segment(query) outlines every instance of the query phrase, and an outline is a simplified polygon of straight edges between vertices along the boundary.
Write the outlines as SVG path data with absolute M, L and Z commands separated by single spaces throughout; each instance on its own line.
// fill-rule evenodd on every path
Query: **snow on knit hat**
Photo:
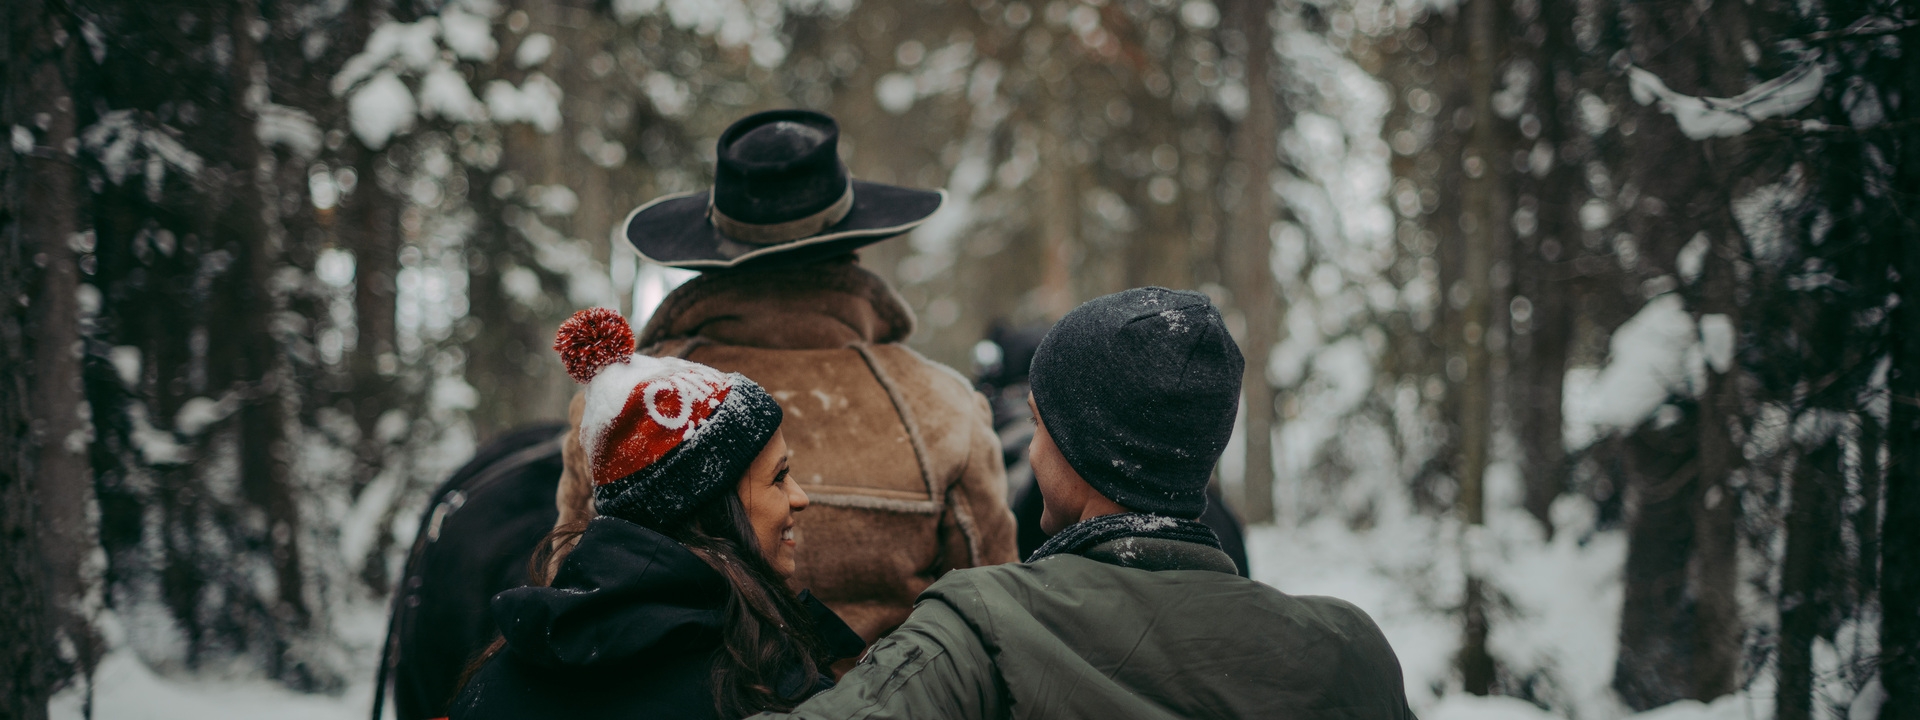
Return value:
M 1036 351 L 1030 371 L 1031 393 L 1042 422 L 1069 465 L 1102 494 L 1132 511 L 1186 518 L 1199 518 L 1206 506 L 1205 487 L 1233 431 L 1245 361 L 1215 308 L 1204 294 L 1156 287 L 1130 289 L 1091 300 L 1067 314 L 1051 329 Z
M 578 438 L 589 461 L 597 512 L 656 529 L 680 519 L 734 487 L 783 422 L 783 410 L 763 388 L 742 375 L 675 358 L 657 358 L 636 354 L 631 326 L 616 312 L 601 307 L 580 311 L 560 326 L 554 346 L 570 376 L 587 387 Z

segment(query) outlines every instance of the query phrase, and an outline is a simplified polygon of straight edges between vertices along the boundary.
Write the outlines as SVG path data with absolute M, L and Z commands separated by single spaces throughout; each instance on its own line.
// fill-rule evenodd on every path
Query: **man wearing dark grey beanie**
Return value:
M 1030 398 L 1037 428 L 1029 454 L 1045 509 L 1041 526 L 1054 535 L 1024 563 L 953 571 L 924 591 L 908 621 L 881 641 L 835 686 L 782 717 L 996 718 L 1010 716 L 1061 718 L 1258 718 L 1410 720 L 1400 665 L 1381 631 L 1362 610 L 1335 598 L 1288 595 L 1239 575 L 1210 530 L 1194 520 L 1205 508 L 1204 488 L 1233 427 L 1244 361 L 1215 307 L 1202 294 L 1152 287 L 1129 290 L 1092 300 L 1062 318 L 1042 342 L 1032 362 Z

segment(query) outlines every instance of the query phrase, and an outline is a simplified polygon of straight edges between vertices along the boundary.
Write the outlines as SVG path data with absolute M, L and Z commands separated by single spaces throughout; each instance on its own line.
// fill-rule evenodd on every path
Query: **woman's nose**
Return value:
M 789 488 L 788 501 L 791 508 L 794 512 L 802 511 L 810 505 L 810 500 L 804 489 L 800 487 L 799 482 L 789 482 L 784 484 Z

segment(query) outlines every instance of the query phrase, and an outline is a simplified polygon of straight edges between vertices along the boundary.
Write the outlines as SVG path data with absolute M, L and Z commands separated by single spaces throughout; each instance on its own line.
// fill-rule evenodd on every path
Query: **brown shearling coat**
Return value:
M 1012 562 L 1018 559 L 999 446 L 987 403 L 960 374 L 900 344 L 914 330 L 911 310 L 882 279 L 851 261 L 831 261 L 789 268 L 701 275 L 668 295 L 641 333 L 637 344 L 649 355 L 682 357 L 751 378 L 769 391 L 785 410 L 784 433 L 791 449 L 791 472 L 811 497 L 811 508 L 799 514 L 796 587 L 809 589 L 870 643 L 906 620 L 919 593 L 949 570 Z M 576 439 L 567 442 L 567 472 L 558 493 L 562 524 L 592 517 L 591 484 L 573 469 L 585 467 Z

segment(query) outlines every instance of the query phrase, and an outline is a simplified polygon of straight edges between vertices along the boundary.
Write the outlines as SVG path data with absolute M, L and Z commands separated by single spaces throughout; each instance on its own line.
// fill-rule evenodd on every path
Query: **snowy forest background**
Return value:
M 642 318 L 685 274 L 640 264 L 609 231 L 639 202 L 707 184 L 716 133 L 748 111 L 796 105 L 835 113 L 856 176 L 951 191 L 950 208 L 911 236 L 866 249 L 862 262 L 895 283 L 920 317 L 914 347 L 965 372 L 994 358 L 975 345 L 994 324 L 1044 324 L 1086 298 L 1145 283 L 1205 290 L 1226 310 L 1249 361 L 1244 418 L 1219 476 L 1252 530 L 1253 575 L 1288 592 L 1340 595 L 1372 613 L 1398 650 L 1416 711 L 1430 718 L 1920 718 L 1920 306 L 1920 61 L 1920 7 L 1895 0 L 249 0 L 235 2 L 13 0 L 6 9 L 0 285 L 0 717 L 364 717 L 387 599 L 427 493 L 484 440 L 513 425 L 561 416 L 570 387 L 548 347 L 553 327 L 574 309 L 603 304 Z

